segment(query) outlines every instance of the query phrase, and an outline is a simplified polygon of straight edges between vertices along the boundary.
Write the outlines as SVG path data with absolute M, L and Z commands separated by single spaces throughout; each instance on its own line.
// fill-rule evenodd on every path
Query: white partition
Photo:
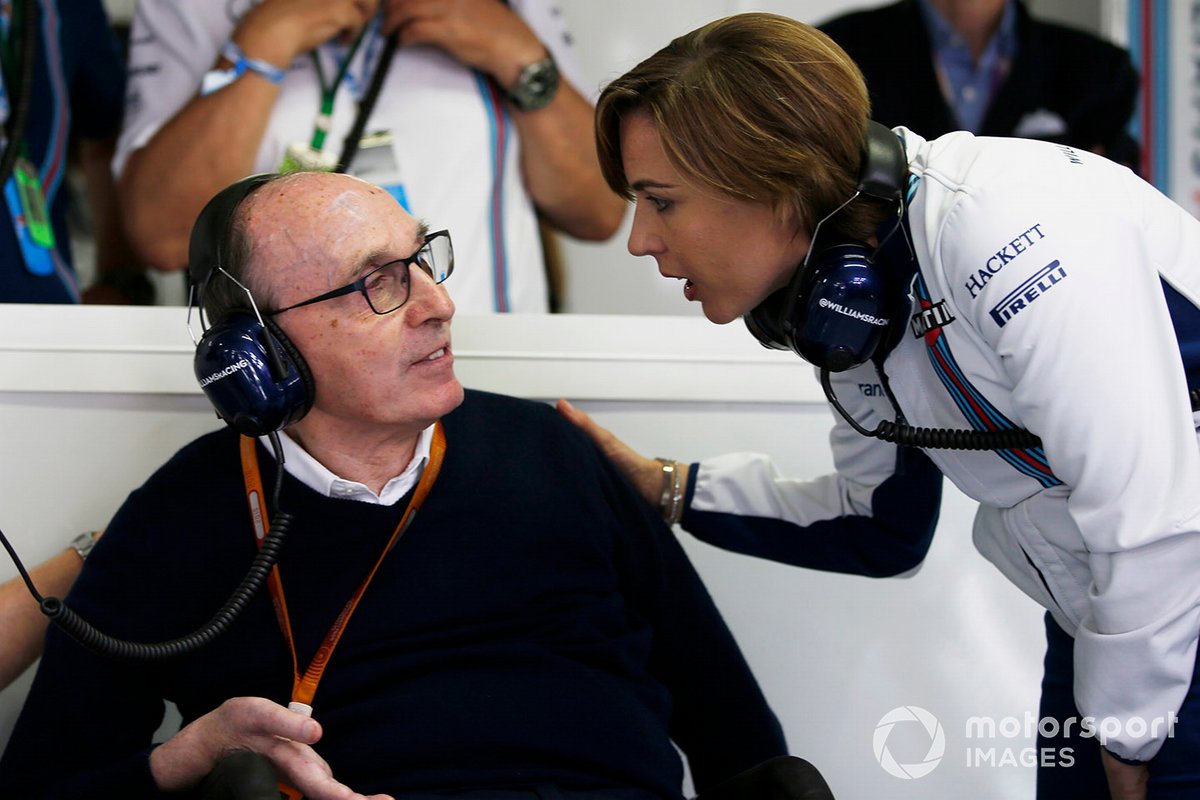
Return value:
M 945 511 L 931 551 L 920 573 L 907 579 L 875 580 L 803 570 L 719 551 L 678 532 L 745 650 L 785 728 L 792 751 L 820 765 L 839 798 L 1032 798 L 1031 737 L 966 739 L 968 718 L 1035 719 L 1042 644 L 1040 612 L 973 551 L 970 542 L 971 503 L 948 485 Z M 219 424 L 191 378 L 190 348 L 182 309 L 0 305 L 0 526 L 30 563 L 60 550 L 75 532 L 103 525 L 127 494 L 178 446 Z M 768 451 L 790 475 L 817 475 L 831 467 L 825 438 L 832 419 L 811 372 L 793 356 L 762 349 L 737 325 L 720 328 L 694 318 L 571 315 L 456 319 L 454 344 L 459 374 L 468 386 L 548 400 L 567 396 L 644 452 L 691 460 L 736 449 Z M 929 711 L 940 724 L 945 744 L 940 763 L 923 777 L 906 779 L 890 774 L 879 762 L 917 765 L 930 755 L 931 736 L 915 722 L 879 727 L 887 712 L 912 705 Z M 0 695 L 0 742 L 5 741 L 29 675 Z M 16 574 L 5 559 L 0 579 Z

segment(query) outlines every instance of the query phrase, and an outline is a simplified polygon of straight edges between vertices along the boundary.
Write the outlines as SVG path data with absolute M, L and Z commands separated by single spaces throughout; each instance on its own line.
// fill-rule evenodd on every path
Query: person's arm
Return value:
M 93 304 L 125 304 L 148 305 L 155 303 L 155 291 L 126 234 L 121 220 L 115 182 L 110 165 L 115 151 L 116 135 L 102 139 L 80 138 L 77 152 L 84 180 L 85 195 L 90 215 L 95 246 L 95 279 L 83 293 L 83 302 Z
M 268 758 L 284 782 L 310 800 L 391 800 L 387 795 L 373 795 L 369 798 L 354 791 L 335 779 L 329 766 L 310 746 L 321 738 L 322 730 L 317 721 L 264 698 L 241 697 L 229 699 L 216 709 L 192 722 L 150 753 L 150 770 L 157 788 L 167 793 L 192 789 L 226 757 L 240 751 L 256 752 Z
M 701 793 L 767 760 L 788 753 L 782 729 L 742 653 L 704 585 L 669 528 L 612 466 L 585 442 L 580 441 L 580 474 L 592 475 L 613 514 L 616 534 L 616 562 L 626 603 L 632 613 L 646 620 L 654 632 L 649 666 L 652 673 L 670 693 L 672 698 L 671 737 L 686 755 L 695 786 Z
M 153 788 L 146 765 L 152 734 L 162 721 L 163 703 L 154 695 L 144 664 L 103 657 L 72 640 L 55 624 L 46 632 L 44 654 L 0 762 L 0 796 L 35 799 L 80 796 L 150 796 Z M 133 574 L 113 574 L 113 560 L 105 563 L 104 550 L 120 527 L 111 526 L 88 557 L 89 565 L 72 584 L 69 579 L 38 586 L 41 593 L 65 596 L 70 609 L 102 631 L 113 633 L 122 630 L 100 611 L 105 604 L 113 606 L 122 619 L 135 619 L 146 609 L 128 588 L 138 584 Z M 65 734 L 73 741 L 87 741 L 89 746 L 66 761 L 44 756 L 59 746 Z M 68 552 L 63 555 L 79 561 L 78 553 Z
M 0 641 L 5 642 L 0 652 L 0 688 L 5 687 L 20 675 L 41 655 L 48 619 L 41 611 L 21 577 L 17 576 L 0 585 Z M 29 575 L 38 591 L 45 597 L 64 597 L 79 574 L 83 563 L 81 555 L 73 546 L 68 548 L 30 570 Z M 93 539 L 99 537 L 100 532 L 92 532 Z
M 1129 133 L 1136 111 L 1141 79 L 1127 50 L 1089 32 L 1038 20 L 1028 20 L 1018 34 L 1022 39 L 1022 50 L 1028 50 L 1028 54 L 1018 53 L 1013 66 L 1013 86 L 1029 87 L 1029 78 L 1046 86 L 1050 110 L 1063 113 L 1067 126 L 1063 143 L 1092 151 L 1137 170 L 1140 165 L 1140 145 Z
M 811 480 L 783 478 L 766 455 L 738 453 L 707 459 L 684 467 L 682 527 L 697 538 L 724 549 L 802 567 L 878 577 L 899 575 L 918 567 L 928 551 L 940 512 L 942 475 L 921 451 L 865 439 L 839 421 L 831 437 L 838 472 Z M 559 410 L 589 435 L 653 506 L 658 507 L 663 491 L 662 466 L 658 460 L 645 458 L 565 401 L 560 401 Z
M 62 63 L 71 106 L 69 159 L 72 171 L 81 174 L 83 198 L 91 237 L 94 243 L 94 281 L 83 293 L 83 303 L 150 304 L 154 299 L 154 288 L 135 256 L 121 225 L 111 164 L 122 121 L 126 82 L 126 68 L 119 41 L 110 24 L 101 0 L 80 0 L 61 10 L 62 50 L 73 54 Z
M 185 267 L 191 226 L 206 201 L 227 184 L 250 173 L 279 93 L 279 86 L 251 70 L 232 83 L 203 97 L 199 94 L 201 74 L 190 75 L 189 99 L 151 138 L 127 157 L 119 177 L 119 193 L 127 231 L 142 260 L 158 269 L 171 270 Z M 295 58 L 336 35 L 361 30 L 374 11 L 374 3 L 363 0 L 267 0 L 248 11 L 231 34 L 231 40 L 240 47 L 245 56 L 286 70 Z M 139 69 L 137 45 L 140 36 L 151 36 L 155 47 L 163 47 L 162 34 L 147 23 L 145 32 L 138 26 L 143 16 L 135 17 L 131 58 L 131 78 L 139 98 L 156 92 L 156 71 Z M 222 57 L 212 66 L 224 70 L 232 65 Z M 171 61 L 171 54 L 158 54 L 159 63 Z
M 1101 753 L 1102 764 L 1105 771 L 1112 800 L 1146 800 L 1147 796 L 1150 771 L 1149 764 L 1127 764 L 1120 761 L 1107 750 L 1102 748 Z
M 560 231 L 580 239 L 604 240 L 614 234 L 625 212 L 625 203 L 604 184 L 594 146 L 592 105 L 564 78 L 552 100 L 544 108 L 523 112 L 510 105 L 521 143 L 521 160 L 526 189 L 541 213 Z M 440 47 L 461 63 L 490 75 L 503 91 L 512 88 L 524 67 L 545 57 L 549 50 L 518 14 L 498 0 L 386 0 L 384 32 L 396 31 L 401 45 L 428 44 Z
M 237 752 L 250 751 L 266 756 L 282 780 L 311 800 L 391 800 L 388 795 L 363 796 L 336 780 L 328 764 L 311 747 L 323 736 L 319 722 L 262 697 L 234 697 L 187 725 L 160 745 L 138 749 L 127 736 L 137 728 L 153 730 L 153 705 L 143 695 L 129 690 L 144 681 L 136 664 L 100 658 L 59 637 L 55 663 L 45 674 L 39 672 L 30 703 L 22 713 L 21 724 L 0 766 L 0 790 L 5 796 L 40 797 L 86 796 L 146 796 L 159 792 L 182 792 L 196 787 L 223 759 Z M 50 759 L 28 753 L 28 727 L 57 726 L 65 717 L 76 720 L 69 732 L 72 737 L 86 732 L 79 717 L 53 713 L 56 708 L 77 713 L 82 706 L 97 710 L 96 719 L 88 719 L 88 728 L 117 754 L 122 747 L 131 748 L 118 756 L 101 756 L 90 763 L 79 757 L 72 762 L 72 771 L 56 773 L 65 783 L 50 786 L 43 773 Z M 93 664 L 92 679 L 81 679 L 80 661 Z M 124 714 L 121 727 L 104 723 L 115 714 Z M 137 704 L 113 706 L 122 696 L 128 701 L 141 697 Z M 104 752 L 104 748 L 89 737 L 91 752 Z M 45 733 L 57 738 L 65 733 L 56 728 Z

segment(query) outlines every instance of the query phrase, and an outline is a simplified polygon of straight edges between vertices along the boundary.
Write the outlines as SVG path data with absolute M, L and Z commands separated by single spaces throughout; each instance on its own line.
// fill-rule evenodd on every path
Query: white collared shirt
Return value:
M 341 499 L 348 499 L 380 505 L 393 505 L 408 493 L 419 480 L 429 460 L 434 426 L 430 425 L 419 434 L 413 457 L 403 472 L 389 480 L 378 495 L 364 484 L 342 478 L 333 473 L 308 453 L 285 432 L 280 438 L 284 459 L 284 468 L 291 476 L 326 497 Z M 274 453 L 269 437 L 259 437 L 261 441 L 270 453 Z

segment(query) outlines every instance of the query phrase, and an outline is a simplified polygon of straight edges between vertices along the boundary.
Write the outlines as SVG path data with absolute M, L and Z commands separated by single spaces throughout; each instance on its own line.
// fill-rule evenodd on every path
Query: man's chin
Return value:
M 457 377 L 453 377 L 437 390 L 438 417 L 448 414 L 463 403 L 465 395 L 465 389 Z

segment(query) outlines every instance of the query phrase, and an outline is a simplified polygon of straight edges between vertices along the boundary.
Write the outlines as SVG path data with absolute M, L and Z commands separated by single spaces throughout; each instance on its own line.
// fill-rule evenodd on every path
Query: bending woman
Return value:
M 742 318 L 764 345 L 793 351 L 814 364 L 837 414 L 831 438 L 837 473 L 810 482 L 784 479 L 765 456 L 729 455 L 682 467 L 642 457 L 564 402 L 561 410 L 593 435 L 649 499 L 693 535 L 718 546 L 799 566 L 878 576 L 904 572 L 924 559 L 936 523 L 943 475 L 980 504 L 974 527 L 975 544 L 1009 579 L 1046 608 L 1049 643 L 1041 715 L 1109 721 L 1093 738 L 1077 739 L 1075 767 L 1039 770 L 1040 798 L 1179 798 L 1200 796 L 1200 696 L 1195 673 L 1200 610 L 1200 451 L 1189 395 L 1200 387 L 1200 223 L 1131 172 L 1097 155 L 1050 143 L 953 133 L 929 142 L 905 127 L 889 130 L 870 122 L 866 88 L 855 65 L 830 39 L 811 27 L 784 17 L 754 13 L 719 20 L 679 38 L 604 89 L 597 107 L 599 153 L 609 186 L 637 203 L 628 249 L 654 257 L 663 276 L 683 280 L 683 294 L 718 325 Z M 1172 728 L 1149 721 L 1177 716 Z

